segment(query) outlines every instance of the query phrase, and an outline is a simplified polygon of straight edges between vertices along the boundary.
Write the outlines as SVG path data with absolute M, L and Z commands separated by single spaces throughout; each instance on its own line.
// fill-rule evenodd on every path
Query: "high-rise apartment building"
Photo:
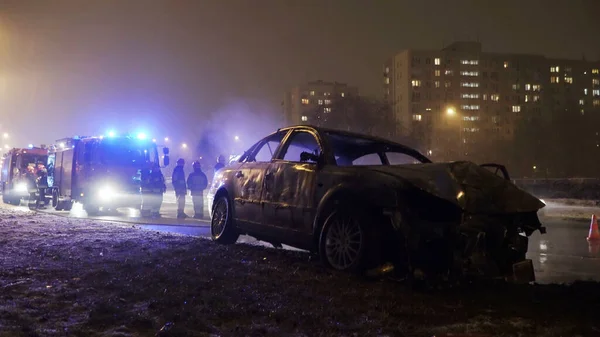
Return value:
M 495 53 L 483 52 L 480 42 L 456 42 L 440 50 L 404 50 L 387 61 L 384 66 L 384 97 L 392 107 L 396 119 L 401 126 L 399 133 L 417 139 L 422 150 L 437 160 L 451 160 L 466 159 L 479 161 L 496 160 L 494 147 L 509 143 L 513 140 L 520 121 L 524 119 L 550 120 L 561 114 L 568 113 L 573 115 L 600 114 L 600 62 L 591 62 L 583 60 L 559 60 L 537 55 Z
M 327 124 L 328 116 L 335 113 L 333 106 L 334 101 L 351 95 L 358 96 L 358 89 L 343 83 L 333 82 L 329 82 L 318 80 L 302 85 L 293 88 L 286 93 L 283 102 L 283 110 L 285 125 L 291 125 L 308 124 L 322 126 Z

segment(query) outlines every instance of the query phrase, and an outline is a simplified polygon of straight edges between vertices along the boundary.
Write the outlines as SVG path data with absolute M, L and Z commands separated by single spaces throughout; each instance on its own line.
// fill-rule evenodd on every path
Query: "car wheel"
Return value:
M 365 270 L 367 262 L 367 254 L 371 235 L 364 224 L 363 217 L 358 211 L 344 210 L 340 208 L 331 213 L 326 219 L 320 236 L 319 253 L 321 260 L 328 266 L 334 269 L 342 271 L 349 271 L 355 273 L 361 273 Z
M 239 234 L 236 229 L 232 218 L 232 212 L 229 200 L 227 196 L 220 196 L 214 204 L 211 221 L 211 235 L 213 240 L 219 243 L 226 244 L 233 244 L 238 240 Z

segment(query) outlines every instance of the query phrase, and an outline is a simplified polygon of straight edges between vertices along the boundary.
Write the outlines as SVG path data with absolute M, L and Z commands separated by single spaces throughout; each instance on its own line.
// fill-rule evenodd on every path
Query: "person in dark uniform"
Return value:
M 48 187 L 48 175 L 47 170 L 45 166 L 42 162 L 38 162 L 37 166 L 36 177 L 37 175 L 36 182 L 39 194 L 38 197 L 38 207 L 45 208 L 46 206 L 46 190 Z
M 189 216 L 184 212 L 187 190 L 186 179 L 184 171 L 185 160 L 182 158 L 177 159 L 177 166 L 174 168 L 172 176 L 172 182 L 175 193 L 177 200 L 177 218 L 186 218 Z
M 166 186 L 164 176 L 161 171 L 158 163 L 153 163 L 151 169 L 151 170 L 146 169 L 142 171 L 142 216 L 160 217 L 160 210 L 163 200 L 163 195 L 166 190 Z
M 215 173 L 220 169 L 224 167 L 225 167 L 225 158 L 223 155 L 219 155 L 217 159 L 217 162 L 214 167 L 214 173 Z
M 194 207 L 194 219 L 202 219 L 204 216 L 204 203 L 203 194 L 208 185 L 208 180 L 206 175 L 201 169 L 201 165 L 199 161 L 193 161 L 193 172 L 189 174 L 187 181 L 187 185 L 191 193 L 193 203 Z
M 150 182 L 150 176 L 151 168 L 149 164 L 147 164 L 141 169 L 140 176 L 140 190 L 141 194 L 142 202 L 140 210 L 142 217 L 148 217 L 151 215 L 152 195 L 151 190 L 152 190 Z

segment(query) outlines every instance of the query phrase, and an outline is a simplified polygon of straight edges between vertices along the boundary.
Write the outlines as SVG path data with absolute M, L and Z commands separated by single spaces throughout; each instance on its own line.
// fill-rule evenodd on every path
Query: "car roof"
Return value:
M 387 139 L 380 137 L 372 136 L 360 133 L 336 129 L 330 128 L 321 127 L 312 125 L 294 125 L 280 128 L 275 132 L 270 135 L 276 134 L 280 132 L 286 132 L 292 130 L 312 130 L 318 133 L 329 133 L 347 137 L 388 144 L 401 149 L 407 153 L 410 153 L 415 156 L 419 157 L 427 162 L 431 162 L 431 160 L 421 153 L 416 149 L 406 145 Z

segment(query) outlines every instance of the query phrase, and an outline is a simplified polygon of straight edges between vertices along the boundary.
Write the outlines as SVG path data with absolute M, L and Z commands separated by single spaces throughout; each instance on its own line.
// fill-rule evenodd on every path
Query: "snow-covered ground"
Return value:
M 558 199 L 549 199 L 544 201 L 546 205 L 538 214 L 543 217 L 548 217 L 581 220 L 590 220 L 593 214 L 600 217 L 600 207 L 595 200 Z
M 204 239 L 141 229 L 135 225 L 56 216 L 8 206 L 0 206 L 0 336 L 294 336 L 428 336 L 448 333 L 483 333 L 496 336 L 515 336 L 519 335 L 556 336 L 594 335 L 600 331 L 597 315 L 600 310 L 600 291 L 597 283 L 579 283 L 571 286 L 557 285 L 472 285 L 462 288 L 431 292 L 412 291 L 392 279 L 370 282 L 324 268 L 307 253 L 243 244 L 223 246 Z

